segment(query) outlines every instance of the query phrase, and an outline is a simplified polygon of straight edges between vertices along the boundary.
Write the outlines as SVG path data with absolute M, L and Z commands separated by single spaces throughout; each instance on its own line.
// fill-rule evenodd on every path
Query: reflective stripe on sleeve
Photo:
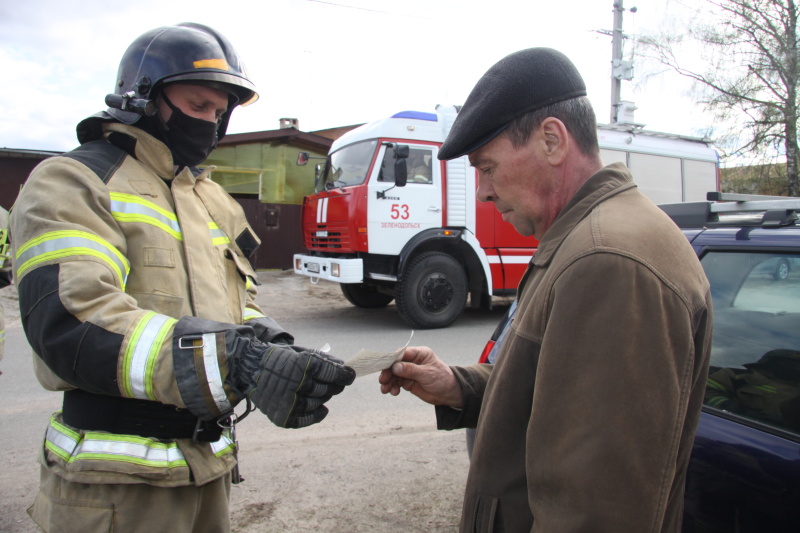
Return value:
M 80 460 L 100 460 L 130 463 L 155 468 L 166 468 L 189 467 L 181 451 L 174 442 L 164 442 L 136 436 L 87 431 L 83 435 L 70 429 L 51 417 L 50 425 L 47 430 L 45 445 L 47 449 L 66 462 L 71 463 Z
M 243 321 L 245 322 L 249 320 L 260 318 L 265 318 L 265 315 L 251 308 L 245 308 L 243 314 Z
M 220 412 L 226 412 L 232 408 L 223 386 L 223 381 L 220 370 L 217 347 L 217 333 L 206 333 L 202 335 L 203 341 L 203 363 L 209 392 Z M 221 334 L 221 340 L 224 340 L 224 334 Z
M 87 232 L 75 230 L 62 230 L 45 233 L 30 240 L 17 249 L 14 261 L 16 270 L 15 275 L 20 278 L 29 270 L 44 262 L 60 259 L 87 256 L 98 258 L 108 265 L 119 282 L 120 288 L 124 290 L 130 269 L 130 265 L 127 259 L 111 244 L 95 235 Z
M 152 312 L 148 312 L 139 320 L 128 342 L 122 363 L 123 367 L 122 392 L 123 396 L 143 399 L 156 400 L 153 388 L 153 376 L 156 361 L 167 336 L 177 320 L 170 317 Z

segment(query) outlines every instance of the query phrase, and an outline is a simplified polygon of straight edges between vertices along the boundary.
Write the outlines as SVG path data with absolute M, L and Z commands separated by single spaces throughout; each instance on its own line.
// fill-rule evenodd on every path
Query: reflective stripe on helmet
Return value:
M 62 230 L 45 233 L 25 243 L 17 250 L 14 263 L 16 270 L 16 275 L 19 279 L 29 270 L 45 262 L 68 258 L 78 258 L 82 256 L 96 257 L 109 266 L 118 280 L 120 288 L 124 290 L 130 269 L 130 265 L 127 259 L 111 244 L 97 236 L 87 232 L 74 230 Z
M 142 399 L 156 400 L 153 388 L 153 376 L 156 362 L 161 349 L 171 329 L 178 320 L 152 312 L 147 312 L 138 322 L 127 344 L 122 363 L 122 394 L 127 397 L 132 397 Z M 172 342 L 170 338 L 167 342 Z
M 194 61 L 193 64 L 195 68 L 202 69 L 207 68 L 228 71 L 231 69 L 227 62 L 223 57 L 218 59 L 202 59 Z

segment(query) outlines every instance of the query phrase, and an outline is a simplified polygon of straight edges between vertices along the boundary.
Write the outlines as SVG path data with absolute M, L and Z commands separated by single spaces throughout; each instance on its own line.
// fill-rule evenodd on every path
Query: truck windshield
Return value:
M 326 162 L 323 177 L 317 184 L 316 192 L 333 188 L 344 187 L 361 184 L 365 181 L 378 144 L 377 139 L 353 144 L 342 148 L 331 154 Z

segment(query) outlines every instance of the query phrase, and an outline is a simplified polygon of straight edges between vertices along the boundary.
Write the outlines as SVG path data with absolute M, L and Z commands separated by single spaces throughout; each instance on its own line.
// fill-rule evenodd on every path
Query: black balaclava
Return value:
M 164 141 L 171 151 L 174 164 L 180 166 L 195 166 L 203 162 L 217 145 L 217 131 L 219 126 L 218 122 L 212 122 L 192 117 L 184 113 L 169 100 L 163 91 L 160 96 L 173 112 L 166 122 L 158 115 L 156 120 L 160 135 L 156 136 Z

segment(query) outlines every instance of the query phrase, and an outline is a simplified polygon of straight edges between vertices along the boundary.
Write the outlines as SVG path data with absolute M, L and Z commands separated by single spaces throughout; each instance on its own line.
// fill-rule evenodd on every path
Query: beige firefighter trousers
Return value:
M 230 489 L 230 474 L 202 486 L 187 486 L 171 488 L 160 487 L 144 484 L 90 484 L 69 482 L 42 466 L 40 488 L 34 503 L 28 510 L 29 514 L 46 533 L 95 533 L 104 532 L 127 533 L 155 533 L 163 531 L 202 533 L 230 533 L 229 501 Z

